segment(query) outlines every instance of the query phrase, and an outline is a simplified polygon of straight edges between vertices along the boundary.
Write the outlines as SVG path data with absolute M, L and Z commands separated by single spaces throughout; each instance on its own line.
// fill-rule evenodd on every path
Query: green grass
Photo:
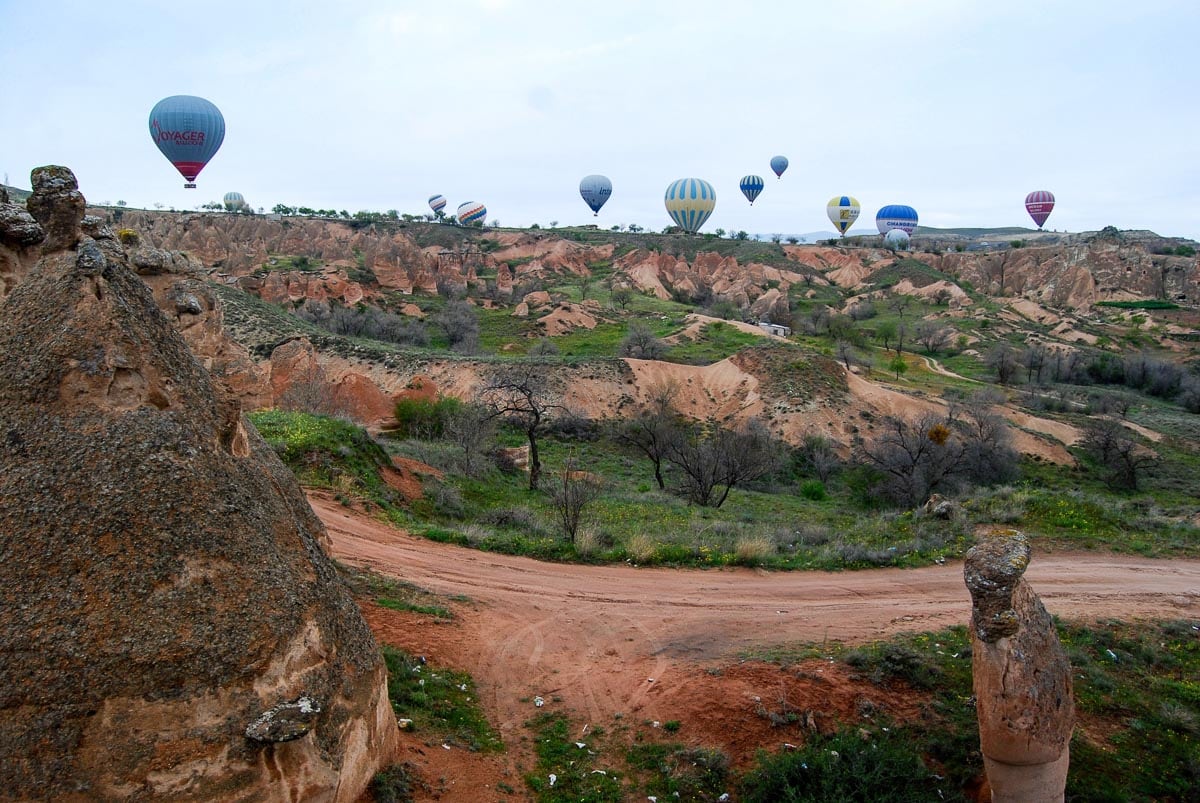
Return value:
M 536 768 L 525 775 L 525 781 L 538 803 L 620 803 L 624 798 L 622 791 L 622 777 L 613 760 L 606 758 L 595 743 L 598 736 L 597 732 L 576 738 L 576 733 L 567 717 L 559 713 L 543 712 L 525 724 L 534 737 L 537 760 Z
M 1179 305 L 1169 301 L 1158 299 L 1147 299 L 1145 300 L 1101 301 L 1096 302 L 1094 306 L 1124 309 L 1172 310 L 1179 309 Z
M 1057 622 L 1058 635 L 1071 662 L 1078 722 L 1073 743 L 1067 794 L 1068 800 L 1189 801 L 1200 786 L 1200 621 L 1124 622 L 1110 619 L 1095 625 Z M 905 634 L 864 646 L 850 647 L 837 643 L 787 645 L 746 654 L 746 658 L 789 664 L 812 658 L 841 660 L 868 682 L 892 688 L 911 688 L 930 697 L 920 721 L 904 724 L 895 732 L 910 745 L 910 754 L 932 760 L 958 789 L 982 771 L 972 696 L 970 646 L 966 628 L 959 626 L 932 633 Z M 764 769 L 773 776 L 781 773 L 768 759 Z
M 667 352 L 665 359 L 672 362 L 700 365 L 708 365 L 729 357 L 750 346 L 760 343 L 763 338 L 759 335 L 747 333 L 729 324 L 721 322 L 713 322 L 704 325 L 694 338 L 684 337 Z
M 501 752 L 504 746 L 499 736 L 489 724 L 480 707 L 473 681 L 468 674 L 431 665 L 399 649 L 385 645 L 383 652 L 388 671 L 388 692 L 396 718 L 411 719 L 414 733 L 425 735 L 430 743 L 436 742 L 480 752 Z
M 347 571 L 347 580 L 355 594 L 360 597 L 370 599 L 380 606 L 393 610 L 414 612 L 434 617 L 443 620 L 450 620 L 454 618 L 453 612 L 443 604 L 441 597 L 410 583 L 364 571 Z

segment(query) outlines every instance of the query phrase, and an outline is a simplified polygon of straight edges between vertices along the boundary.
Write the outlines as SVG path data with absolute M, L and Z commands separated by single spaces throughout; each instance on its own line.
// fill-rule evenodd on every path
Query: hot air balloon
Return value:
M 431 196 L 428 200 L 428 204 L 436 216 L 447 204 L 447 199 L 443 196 L 439 194 Z
M 223 204 L 227 211 L 239 211 L 247 207 L 245 200 L 242 194 L 237 192 L 229 192 L 224 195 Z
M 1050 191 L 1035 191 L 1028 194 L 1025 199 L 1025 208 L 1040 230 L 1055 206 L 1055 197 Z
M 709 217 L 714 209 L 716 197 L 712 185 L 702 179 L 686 178 L 674 181 L 667 188 L 664 199 L 666 208 L 670 216 L 679 227 L 690 233 L 696 233 Z
M 918 214 L 912 207 L 905 205 L 888 205 L 879 210 L 876 217 L 877 228 L 880 234 L 885 234 L 892 229 L 900 229 L 908 235 L 912 234 L 918 223 Z
M 598 216 L 598 212 L 611 196 L 612 188 L 611 180 L 602 175 L 595 174 L 586 176 L 580 181 L 579 190 L 581 196 L 594 213 L 594 216 Z
M 473 202 L 468 202 L 460 205 L 457 209 L 456 216 L 461 225 L 472 225 L 477 224 L 482 226 L 486 220 L 487 210 L 485 206 L 481 203 Z
M 196 188 L 195 179 L 221 146 L 225 132 L 224 118 L 218 108 L 207 100 L 196 96 L 177 95 L 160 100 L 152 109 L 149 120 L 150 133 L 160 151 L 166 156 L 186 180 L 185 188 Z
M 776 155 L 770 159 L 770 166 L 777 176 L 777 178 L 782 176 L 783 172 L 787 169 L 789 163 L 787 157 L 780 155 Z
M 747 175 L 742 178 L 739 184 L 741 190 L 752 206 L 754 201 L 764 188 L 765 184 L 763 178 L 757 175 Z
M 848 229 L 854 224 L 861 212 L 861 206 L 855 198 L 845 195 L 832 197 L 827 204 L 827 216 L 843 237 Z
M 907 250 L 910 241 L 910 237 L 908 233 L 902 229 L 898 228 L 893 228 L 888 231 L 884 237 L 884 246 L 892 250 Z

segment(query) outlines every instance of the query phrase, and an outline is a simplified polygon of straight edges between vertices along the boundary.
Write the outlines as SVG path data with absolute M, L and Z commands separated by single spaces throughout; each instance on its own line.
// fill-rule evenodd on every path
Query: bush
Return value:
M 804 481 L 800 487 L 800 494 L 805 498 L 814 501 L 821 501 L 827 499 L 827 493 L 824 483 L 817 479 Z
M 865 740 L 854 731 L 846 730 L 827 737 L 818 736 L 798 750 L 760 758 L 758 766 L 745 777 L 742 786 L 742 800 L 748 803 L 832 803 L 836 801 L 917 802 L 962 799 L 952 781 L 941 780 L 925 766 L 910 735 L 894 730 L 879 733 Z
M 445 434 L 447 422 L 460 413 L 463 405 L 459 399 L 452 397 L 440 397 L 435 400 L 409 397 L 400 399 L 396 404 L 394 412 L 397 424 L 395 434 L 402 438 L 414 438 L 424 440 L 433 440 L 442 438 Z

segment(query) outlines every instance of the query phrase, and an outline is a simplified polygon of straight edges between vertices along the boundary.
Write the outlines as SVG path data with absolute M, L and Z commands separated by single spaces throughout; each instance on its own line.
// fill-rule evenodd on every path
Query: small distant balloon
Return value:
M 777 155 L 770 159 L 770 166 L 777 178 L 782 176 L 783 172 L 787 169 L 789 162 L 785 156 Z
M 740 180 L 739 187 L 751 205 L 764 188 L 765 185 L 763 177 L 756 175 L 746 175 Z
M 428 204 L 433 212 L 436 214 L 442 210 L 447 204 L 447 199 L 443 196 L 439 194 L 431 196 L 428 200 Z
M 578 192 L 597 217 L 599 211 L 612 194 L 612 185 L 610 180 L 603 175 L 593 174 L 584 177 L 580 183 Z
M 711 185 L 706 181 L 695 178 L 687 178 L 674 181 L 668 186 L 664 198 L 666 208 L 670 216 L 677 226 L 690 233 L 696 233 L 708 219 L 715 207 L 716 195 Z
M 892 250 L 906 250 L 910 242 L 910 235 L 905 231 L 898 228 L 893 228 L 888 231 L 884 237 L 884 246 Z
M 827 204 L 827 216 L 843 237 L 848 229 L 852 226 L 859 216 L 861 211 L 861 206 L 855 198 L 845 195 L 832 197 Z
M 885 234 L 892 229 L 899 229 L 910 236 L 918 225 L 918 214 L 912 207 L 905 205 L 888 205 L 879 210 L 876 217 L 877 228 L 880 234 Z
M 457 209 L 456 217 L 461 225 L 473 225 L 477 223 L 482 226 L 486 220 L 487 210 L 485 206 L 481 203 L 473 202 L 468 202 L 460 205 Z
M 239 211 L 242 209 L 247 208 L 247 204 L 242 194 L 238 192 L 227 192 L 223 198 L 223 205 L 227 211 Z
M 1042 190 L 1029 193 L 1025 199 L 1025 208 L 1040 230 L 1055 206 L 1055 197 L 1051 192 Z
M 225 134 L 225 124 L 222 114 L 214 104 L 203 98 L 177 94 L 160 100 L 152 109 L 149 120 L 150 133 L 157 147 L 186 179 L 185 188 L 195 188 L 195 179 L 220 148 Z

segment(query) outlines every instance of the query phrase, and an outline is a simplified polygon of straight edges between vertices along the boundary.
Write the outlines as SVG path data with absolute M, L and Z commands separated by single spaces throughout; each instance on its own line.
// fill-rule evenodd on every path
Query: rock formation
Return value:
M 130 269 L 122 244 L 101 228 L 81 224 L 73 175 L 59 168 L 35 171 L 31 207 L 48 236 L 45 255 L 0 306 L 0 645 L 0 795 L 10 799 L 97 800 L 354 801 L 378 769 L 391 761 L 397 737 L 378 646 L 320 544 L 324 533 L 293 477 L 244 419 L 237 398 L 213 381 L 160 310 L 146 284 Z
M 1045 607 L 1023 577 L 1031 555 L 1026 537 L 1012 530 L 989 535 L 967 553 L 964 569 L 966 584 L 972 596 L 971 634 L 973 661 L 973 680 L 981 742 L 987 776 L 995 803 L 1053 803 L 1063 800 L 1069 762 L 1069 745 L 1074 725 L 1074 712 L 1070 666 Z

